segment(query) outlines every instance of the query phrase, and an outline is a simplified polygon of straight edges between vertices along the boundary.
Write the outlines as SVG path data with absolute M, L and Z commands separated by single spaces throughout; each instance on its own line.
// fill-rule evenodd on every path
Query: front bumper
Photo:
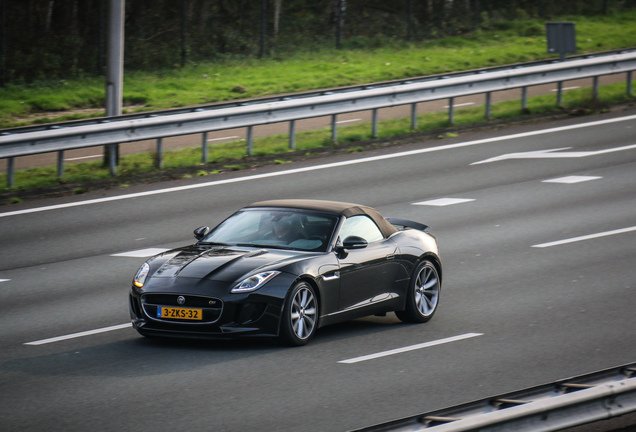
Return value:
M 141 289 L 133 287 L 129 296 L 129 308 L 133 327 L 143 336 L 156 336 L 194 338 L 229 338 L 241 336 L 278 336 L 285 296 L 294 279 L 289 275 L 281 274 L 258 290 L 250 293 L 232 294 L 228 284 L 211 281 L 189 280 L 181 280 L 177 283 L 174 279 L 160 278 L 152 280 Z M 183 319 L 158 318 L 158 307 L 189 307 L 202 309 L 202 319 L 195 321 Z M 177 301 L 182 297 L 182 302 Z

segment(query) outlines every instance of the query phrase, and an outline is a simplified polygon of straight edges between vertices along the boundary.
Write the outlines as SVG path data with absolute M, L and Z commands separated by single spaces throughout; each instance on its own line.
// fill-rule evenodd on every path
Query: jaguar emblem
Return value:
M 185 297 L 183 296 L 178 296 L 177 299 L 177 303 L 180 305 L 184 305 L 185 303 Z

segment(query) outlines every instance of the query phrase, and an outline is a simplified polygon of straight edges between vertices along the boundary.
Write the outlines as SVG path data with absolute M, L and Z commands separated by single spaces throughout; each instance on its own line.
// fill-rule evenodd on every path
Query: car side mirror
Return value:
M 343 242 L 343 248 L 349 250 L 360 249 L 365 248 L 368 246 L 368 242 L 363 238 L 358 236 L 348 236 Z
M 202 226 L 194 230 L 194 236 L 197 240 L 201 240 L 203 238 L 210 232 L 210 228 L 206 226 Z

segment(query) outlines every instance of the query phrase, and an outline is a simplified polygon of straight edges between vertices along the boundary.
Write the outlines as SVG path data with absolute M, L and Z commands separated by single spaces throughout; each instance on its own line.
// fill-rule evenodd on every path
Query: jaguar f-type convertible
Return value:
M 420 323 L 429 321 L 437 310 L 442 282 L 442 269 L 437 242 L 426 225 L 408 220 L 385 218 L 375 209 L 357 204 L 309 200 L 274 200 L 254 203 L 238 211 L 214 228 L 201 227 L 194 230 L 195 244 L 165 252 L 148 259 L 139 269 L 133 279 L 130 295 L 130 310 L 133 326 L 143 336 L 158 336 L 213 338 L 247 336 L 279 337 L 286 345 L 305 345 L 320 327 L 369 315 L 382 315 L 392 311 L 404 322 Z

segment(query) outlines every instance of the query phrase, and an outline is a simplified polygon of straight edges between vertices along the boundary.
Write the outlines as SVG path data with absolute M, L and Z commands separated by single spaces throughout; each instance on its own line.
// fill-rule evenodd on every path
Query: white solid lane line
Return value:
M 440 146 L 431 148 L 425 148 L 409 151 L 325 164 L 287 170 L 254 175 L 169 188 L 89 200 L 21 210 L 0 213 L 0 217 L 5 217 L 52 210 L 114 201 L 194 189 L 261 179 L 339 167 L 409 156 L 467 147 L 545 134 L 560 132 L 587 127 L 609 124 L 636 119 L 636 115 L 603 120 L 580 124 L 565 126 L 522 133 L 489 138 Z
M 634 226 L 625 228 L 593 234 L 577 237 L 562 240 L 546 243 L 534 245 L 531 247 L 538 248 L 543 248 L 566 244 L 587 240 L 625 233 L 629 232 L 636 231 L 636 226 Z
M 468 333 L 465 334 L 447 338 L 404 347 L 368 355 L 363 356 L 340 361 L 337 363 L 350 364 L 379 358 L 425 348 L 437 345 L 449 343 L 483 335 L 483 333 Z
M 30 345 L 35 346 L 66 340 L 96 334 L 127 328 L 132 326 L 131 322 L 125 324 L 117 325 L 98 329 L 81 332 L 62 336 L 30 342 L 24 343 L 24 345 Z

